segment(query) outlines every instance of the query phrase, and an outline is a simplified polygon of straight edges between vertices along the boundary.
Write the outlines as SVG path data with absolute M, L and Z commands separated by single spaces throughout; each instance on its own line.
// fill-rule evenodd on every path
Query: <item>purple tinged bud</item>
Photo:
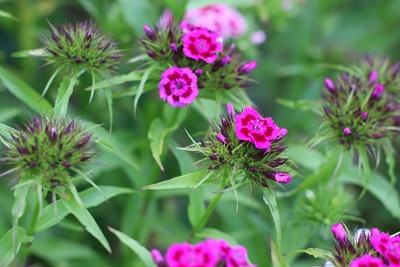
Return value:
M 220 64 L 220 66 L 224 66 L 230 63 L 231 59 L 231 57 L 229 56 L 225 56 L 221 59 Z
M 65 167 L 68 168 L 72 166 L 72 165 L 69 161 L 65 161 L 61 164 Z
M 276 181 L 281 183 L 285 183 L 286 184 L 291 182 L 291 176 L 287 173 L 276 173 L 274 178 L 275 178 Z
M 382 84 L 378 84 L 374 89 L 372 93 L 372 97 L 379 99 L 381 96 L 384 90 L 384 85 Z
M 91 156 L 82 156 L 80 160 L 82 162 L 84 162 L 91 158 Z
M 58 35 L 54 32 L 51 32 L 52 39 L 57 43 L 59 43 L 60 39 Z
M 226 109 L 229 117 L 235 117 L 236 113 L 235 112 L 234 107 L 232 103 L 229 103 L 226 105 Z
M 178 53 L 178 49 L 176 43 L 170 43 L 170 47 L 173 53 Z
M 193 72 L 198 76 L 201 76 L 203 74 L 203 70 L 201 69 L 197 69 Z
M 65 134 L 69 134 L 74 127 L 74 121 L 73 119 L 63 131 L 62 133 Z
M 85 145 L 90 141 L 91 136 L 89 135 L 85 135 L 75 146 L 75 148 L 80 148 Z
M 368 118 L 368 113 L 366 112 L 362 112 L 361 115 L 362 118 L 365 122 Z
M 17 149 L 19 153 L 25 155 L 29 155 L 30 153 L 28 149 L 24 147 L 18 147 Z
M 347 127 L 343 129 L 343 133 L 346 135 L 350 135 L 351 133 L 351 129 L 348 127 Z
M 216 136 L 217 140 L 223 144 L 227 144 L 227 142 L 225 136 L 221 134 L 217 134 Z
M 51 127 L 49 135 L 50 140 L 53 142 L 55 142 L 57 137 L 57 130 L 54 126 L 52 127 Z
M 148 56 L 150 56 L 152 58 L 156 59 L 158 57 L 156 53 L 155 52 L 151 50 L 147 50 L 146 52 Z
M 378 72 L 376 70 L 372 70 L 369 76 L 369 84 L 372 85 L 376 83 L 378 76 Z
M 334 237 L 339 243 L 343 245 L 349 242 L 347 238 L 347 234 L 346 231 L 341 223 L 339 223 L 332 225 L 331 230 L 331 231 Z
M 385 136 L 384 135 L 383 133 L 374 133 L 376 134 L 372 134 L 372 137 L 376 139 L 379 139 Z
M 143 29 L 146 35 L 150 40 L 155 41 L 156 41 L 156 37 L 153 31 L 150 26 L 146 25 L 144 25 Z
M 335 87 L 333 82 L 329 78 L 325 78 L 324 81 L 324 82 L 326 89 L 330 91 L 331 92 L 335 92 Z
M 218 161 L 218 156 L 215 154 L 210 154 L 209 156 L 210 160 L 214 161 Z
M 250 72 L 254 70 L 257 66 L 257 62 L 255 61 L 251 61 L 239 67 L 239 71 L 238 69 L 239 74 L 245 74 Z
M 35 116 L 34 115 L 33 121 L 33 125 L 35 129 L 40 130 L 41 130 L 41 123 L 39 119 Z
M 225 83 L 224 85 L 223 83 L 223 88 L 226 89 L 231 89 L 233 86 L 231 84 Z
M 323 107 L 324 111 L 328 116 L 332 116 L 333 114 L 332 110 L 331 109 L 327 107 Z
M 88 31 L 85 36 L 85 41 L 90 42 L 91 41 L 94 34 L 93 35 L 93 31 Z
M 38 163 L 35 161 L 33 161 L 30 163 L 30 167 L 33 168 L 37 167 Z

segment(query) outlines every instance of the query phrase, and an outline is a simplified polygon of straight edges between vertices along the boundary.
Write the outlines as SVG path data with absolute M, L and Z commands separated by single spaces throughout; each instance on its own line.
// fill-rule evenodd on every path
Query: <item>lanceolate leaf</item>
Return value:
M 90 234 L 98 240 L 109 253 L 111 253 L 111 248 L 107 240 L 95 220 L 89 212 L 84 206 L 82 201 L 75 187 L 71 184 L 69 187 L 69 191 L 65 193 L 66 197 L 62 203 L 67 210 L 74 215 Z
M 131 189 L 127 188 L 116 187 L 110 186 L 98 186 L 101 192 L 95 188 L 91 188 L 84 191 L 79 194 L 81 198 L 84 208 L 88 208 L 97 206 L 101 204 L 111 198 L 118 195 L 125 194 L 129 194 L 135 192 Z M 46 206 L 42 211 L 40 218 L 38 220 L 36 231 L 39 232 L 49 228 L 57 224 L 71 212 L 64 206 L 63 202 L 66 200 L 60 199 L 54 204 Z M 56 205 L 56 207 L 53 206 Z
M 118 239 L 127 246 L 135 253 L 139 256 L 145 265 L 147 267 L 157 267 L 157 266 L 154 261 L 150 252 L 144 247 L 135 240 L 130 237 L 127 235 L 119 231 L 112 228 L 109 228 L 110 231 L 115 234 Z
M 271 238 L 270 238 L 271 256 L 272 262 L 272 266 L 275 267 L 289 267 L 288 263 L 287 263 L 283 257 L 275 244 Z
M 180 176 L 164 181 L 154 184 L 143 187 L 142 189 L 147 190 L 158 190 L 173 189 L 192 188 L 196 187 L 204 178 L 204 177 L 208 175 L 208 170 L 198 171 L 200 172 L 191 173 Z M 204 184 L 211 183 L 210 181 L 209 181 L 211 177 L 205 181 L 204 180 Z
M 0 79 L 8 90 L 13 95 L 36 112 L 41 114 L 47 112 L 52 109 L 51 105 L 46 99 L 42 98 L 38 92 L 37 92 L 23 81 L 18 78 L 12 74 L 8 72 L 0 66 Z
M 282 248 L 281 247 L 281 225 L 279 211 L 277 206 L 276 197 L 274 192 L 270 187 L 269 189 L 268 187 L 264 189 L 263 194 L 263 199 L 264 201 L 267 205 L 271 213 L 274 223 L 276 231 L 276 236 L 278 249 Z
M 17 227 L 17 228 L 14 234 L 13 229 L 10 229 L 0 240 L 0 266 L 10 266 L 10 265 L 19 251 L 22 244 L 26 242 L 31 242 L 33 241 L 33 237 L 27 235 L 25 229 L 21 227 Z M 16 240 L 14 236 L 14 235 L 16 234 Z

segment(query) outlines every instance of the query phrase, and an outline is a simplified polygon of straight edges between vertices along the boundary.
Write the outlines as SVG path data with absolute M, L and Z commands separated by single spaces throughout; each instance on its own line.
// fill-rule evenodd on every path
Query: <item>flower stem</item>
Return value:
M 201 218 L 197 223 L 192 229 L 190 236 L 190 238 L 192 237 L 194 233 L 197 233 L 201 231 L 202 230 L 209 219 L 219 201 L 223 194 L 222 192 L 218 192 L 213 198 L 205 211 Z

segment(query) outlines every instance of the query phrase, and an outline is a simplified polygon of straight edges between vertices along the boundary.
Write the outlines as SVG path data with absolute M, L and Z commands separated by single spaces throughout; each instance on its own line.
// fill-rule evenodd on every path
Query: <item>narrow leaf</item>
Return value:
M 271 213 L 274 223 L 276 231 L 277 245 L 279 250 L 281 247 L 281 225 L 279 212 L 274 191 L 270 188 L 265 188 L 263 191 L 263 199 L 264 201 L 267 205 Z
M 288 263 L 287 263 L 283 257 L 275 244 L 272 239 L 273 238 L 270 238 L 271 256 L 272 262 L 272 266 L 275 267 L 289 267 Z
M 191 173 L 180 176 L 164 181 L 154 184 L 143 187 L 142 189 L 147 190 L 159 190 L 172 189 L 193 188 L 197 186 L 203 179 L 207 174 L 208 176 L 208 170 L 198 171 L 200 172 Z M 204 184 L 210 183 L 212 182 L 206 181 L 205 180 Z
M 109 88 L 113 86 L 123 84 L 127 82 L 130 82 L 139 81 L 143 78 L 143 74 L 138 72 L 130 72 L 132 73 L 121 75 L 111 77 L 113 78 L 108 78 L 100 82 L 96 83 L 94 87 L 88 87 L 84 89 L 86 90 L 95 90 L 100 89 Z
M 199 189 L 192 191 L 189 195 L 188 215 L 189 219 L 190 222 L 193 227 L 197 225 L 199 222 L 205 211 L 205 204 L 204 193 L 201 187 Z
M 127 235 L 119 231 L 109 227 L 109 230 L 113 233 L 114 233 L 117 238 L 124 244 L 140 257 L 140 258 L 147 267 L 157 267 L 156 263 L 154 261 L 150 252 L 144 247 L 135 240 L 130 237 Z
M 23 227 L 18 227 L 15 234 L 11 228 L 0 240 L 0 266 L 10 266 L 10 265 L 19 251 L 22 244 L 28 242 L 32 242 L 34 237 L 26 235 L 26 231 Z M 16 233 L 16 240 L 14 240 L 14 236 Z
M 40 97 L 40 95 L 32 88 L 23 81 L 19 79 L 19 78 L 8 72 L 0 66 L 0 79 L 4 84 L 11 94 L 28 106 L 33 110 L 38 113 L 45 113 L 52 109 L 51 104 L 45 99 Z
M 155 65 L 154 65 L 150 67 L 144 72 L 144 73 L 139 85 L 137 92 L 134 99 L 134 117 L 136 117 L 136 111 L 139 100 L 144 90 L 144 88 L 148 79 L 149 76 L 154 69 L 155 67 Z
M 111 253 L 111 249 L 109 244 L 107 240 L 95 220 L 89 212 L 84 206 L 82 201 L 74 185 L 70 184 L 69 189 L 70 191 L 65 193 L 66 197 L 62 203 L 67 210 L 74 215 L 90 234 L 98 240 L 109 253 Z
M 80 193 L 79 194 L 82 200 L 84 208 L 94 207 L 99 205 L 106 201 L 106 197 L 108 199 L 123 194 L 129 194 L 134 192 L 132 189 L 119 187 L 107 186 L 98 186 L 101 192 L 94 188 L 90 188 Z M 47 229 L 57 224 L 70 213 L 65 207 L 63 203 L 65 199 L 60 199 L 54 203 L 45 207 L 42 211 L 39 219 L 37 225 L 36 231 L 39 232 Z M 53 208 L 55 204 L 57 207 Z
M 71 77 L 65 76 L 61 84 L 60 85 L 55 103 L 55 115 L 60 116 L 65 116 L 67 112 L 68 108 L 69 100 L 73 92 L 73 89 L 77 81 L 77 74 L 76 74 Z

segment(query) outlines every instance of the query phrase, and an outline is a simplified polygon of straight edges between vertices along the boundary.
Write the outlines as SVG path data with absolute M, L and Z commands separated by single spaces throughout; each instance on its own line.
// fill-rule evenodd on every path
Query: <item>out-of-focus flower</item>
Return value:
M 176 107 L 183 107 L 193 102 L 196 98 L 198 94 L 197 81 L 197 76 L 188 68 L 181 68 L 174 66 L 164 71 L 162 75 L 161 80 L 158 85 L 160 98 L 167 101 L 171 106 Z
M 106 73 L 115 69 L 121 56 L 120 52 L 117 48 L 117 43 L 107 35 L 91 21 L 89 22 L 81 22 L 74 24 L 66 24 L 58 28 L 49 23 L 51 28 L 51 32 L 45 35 L 42 39 L 43 48 L 45 52 L 42 56 L 45 61 L 49 64 L 54 64 L 58 67 L 75 70 L 85 70 L 90 73 L 97 72 Z
M 193 25 L 206 28 L 217 32 L 225 38 L 236 38 L 241 36 L 245 33 L 247 29 L 247 25 L 245 20 L 241 14 L 237 10 L 232 8 L 227 5 L 223 4 L 213 4 L 204 7 L 190 10 L 184 15 L 184 20 Z
M 250 264 L 247 257 L 247 250 L 241 246 L 231 246 L 224 240 L 208 239 L 193 245 L 188 243 L 177 243 L 172 245 L 168 248 L 164 259 L 158 250 L 152 250 L 152 255 L 154 260 L 158 267 L 217 267 L 221 266 L 228 267 L 256 267 L 256 265 Z
M 262 30 L 258 30 L 254 32 L 253 32 L 250 37 L 250 42 L 255 45 L 259 45 L 265 42 L 267 38 L 267 34 Z
M 388 234 L 380 231 L 376 228 L 372 228 L 371 231 L 370 241 L 374 249 L 388 262 L 389 262 L 389 266 L 400 266 L 400 236 L 396 236 L 392 237 Z
M 5 134 L 1 134 L 2 140 L 6 147 L 5 157 L 1 158 L 1 162 L 14 166 L 10 170 L 0 175 L 13 174 L 22 182 L 32 180 L 46 192 L 52 191 L 57 187 L 67 184 L 73 173 L 82 169 L 98 151 L 93 148 L 95 144 L 92 134 L 88 133 L 78 122 L 74 120 L 70 121 L 66 119 L 53 119 L 45 117 L 41 118 L 34 117 L 31 122 L 24 124 L 25 129 L 17 128 L 17 130 L 9 133 L 10 137 Z
M 366 254 L 361 257 L 357 258 L 351 262 L 350 267 L 383 267 L 387 266 L 382 260 L 382 259 L 374 257 L 368 254 Z
M 214 62 L 219 57 L 218 53 L 222 51 L 222 44 L 217 40 L 218 36 L 216 33 L 209 31 L 205 29 L 197 29 L 185 33 L 182 39 L 183 45 L 183 51 L 186 56 L 193 59 L 197 61 L 200 59 L 210 64 Z

